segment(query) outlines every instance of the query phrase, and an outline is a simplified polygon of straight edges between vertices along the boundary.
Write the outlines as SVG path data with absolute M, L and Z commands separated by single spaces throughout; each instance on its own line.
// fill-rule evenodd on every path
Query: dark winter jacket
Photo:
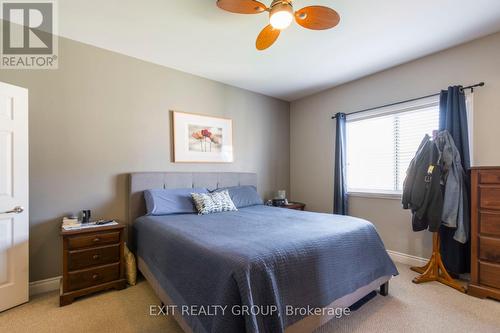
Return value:
M 402 203 L 404 209 L 411 209 L 413 214 L 412 224 L 414 232 L 428 229 L 433 232 L 438 231 L 441 224 L 441 219 L 443 208 L 443 196 L 441 186 L 441 170 L 438 164 L 439 160 L 439 150 L 427 134 L 421 143 L 417 152 L 408 169 L 406 178 L 404 183 Z

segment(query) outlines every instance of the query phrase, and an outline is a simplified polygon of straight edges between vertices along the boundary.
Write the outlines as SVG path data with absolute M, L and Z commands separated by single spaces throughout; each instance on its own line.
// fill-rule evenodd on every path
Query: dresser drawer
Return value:
M 479 259 L 500 264 L 500 239 L 493 238 L 487 237 L 479 237 Z
M 484 184 L 500 184 L 500 170 L 491 170 L 489 171 L 482 171 L 479 175 L 479 183 Z
M 69 249 L 79 249 L 94 246 L 98 246 L 119 243 L 120 239 L 120 232 L 109 232 L 107 233 L 102 233 L 87 235 L 75 236 L 68 238 L 68 243 Z
M 95 268 L 89 269 L 73 272 L 68 272 L 68 290 L 74 290 L 81 289 L 112 281 L 116 280 L 120 278 L 120 263 L 112 264 Z
M 481 187 L 479 188 L 480 194 L 480 206 L 481 208 L 490 209 L 495 209 L 500 210 L 500 187 Z
M 120 244 L 108 246 L 71 251 L 68 254 L 68 270 L 72 271 L 92 266 L 98 266 L 115 262 L 119 262 L 120 258 Z
M 489 212 L 480 212 L 479 230 L 481 234 L 486 234 L 500 237 L 500 211 L 499 213 Z
M 479 280 L 480 284 L 483 284 L 495 288 L 500 288 L 500 265 L 498 264 L 487 263 L 483 262 L 479 262 Z

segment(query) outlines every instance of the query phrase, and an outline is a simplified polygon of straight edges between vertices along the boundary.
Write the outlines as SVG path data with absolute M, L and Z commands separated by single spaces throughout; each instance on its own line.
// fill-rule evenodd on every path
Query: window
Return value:
M 437 98 L 424 101 L 420 101 L 416 104 L 399 105 L 397 109 L 380 109 L 369 114 L 363 114 L 348 116 L 347 125 L 347 183 L 349 192 L 398 194 L 402 192 L 403 184 L 408 166 L 425 134 L 432 135 L 433 130 L 437 130 L 439 126 L 439 107 Z

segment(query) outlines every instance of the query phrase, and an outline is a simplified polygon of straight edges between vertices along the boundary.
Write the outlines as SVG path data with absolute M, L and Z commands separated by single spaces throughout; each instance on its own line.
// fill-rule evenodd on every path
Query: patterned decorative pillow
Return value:
M 191 193 L 194 202 L 199 215 L 204 215 L 214 213 L 230 211 L 237 211 L 237 209 L 232 201 L 228 191 L 226 190 L 220 192 L 206 193 Z

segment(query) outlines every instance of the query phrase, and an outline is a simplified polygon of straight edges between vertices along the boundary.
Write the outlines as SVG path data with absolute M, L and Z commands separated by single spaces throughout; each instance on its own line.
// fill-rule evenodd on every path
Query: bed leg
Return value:
M 387 296 L 389 292 L 389 281 L 387 281 L 387 282 L 381 285 L 380 288 L 380 295 L 385 296 Z

